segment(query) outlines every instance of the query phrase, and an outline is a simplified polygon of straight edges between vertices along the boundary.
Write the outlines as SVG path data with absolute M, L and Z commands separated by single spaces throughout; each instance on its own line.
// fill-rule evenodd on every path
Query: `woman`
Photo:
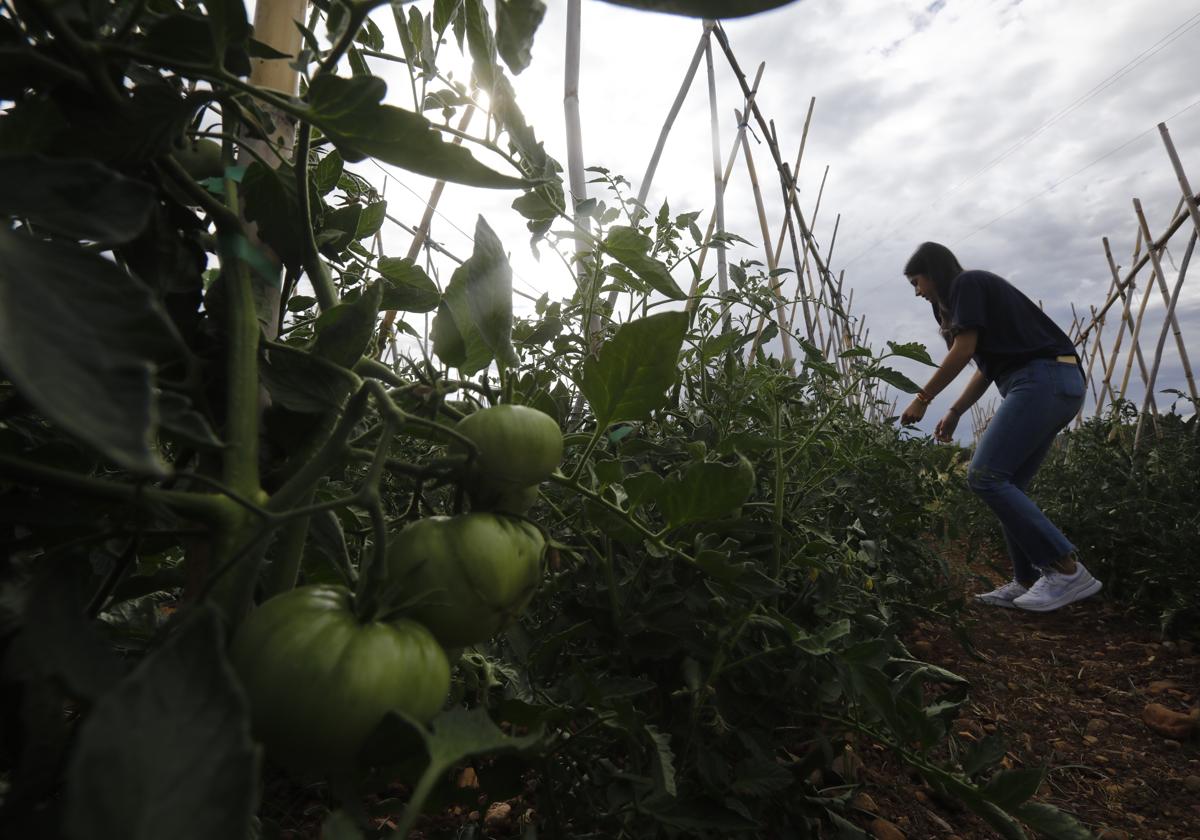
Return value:
M 928 300 L 950 352 L 901 417 L 904 425 L 921 421 L 930 403 L 973 358 L 977 367 L 965 389 L 937 424 L 934 437 L 949 442 L 961 417 L 995 381 L 1003 400 L 978 444 L 968 472 L 968 485 L 990 507 L 1000 521 L 1015 579 L 992 591 L 975 596 L 980 603 L 1046 612 L 1098 593 L 1102 584 L 1075 558 L 1075 547 L 1026 494 L 1026 489 L 1058 434 L 1080 410 L 1084 397 L 1084 379 L 1071 340 L 1038 306 L 1003 278 L 985 271 L 964 271 L 951 251 L 938 243 L 926 242 L 919 246 L 903 269 L 917 296 Z

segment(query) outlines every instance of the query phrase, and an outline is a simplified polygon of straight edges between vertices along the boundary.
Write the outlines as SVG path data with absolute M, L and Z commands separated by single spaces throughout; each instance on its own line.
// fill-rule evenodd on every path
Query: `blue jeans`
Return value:
M 1076 548 L 1025 493 L 1059 431 L 1067 426 L 1080 409 L 1084 398 L 1084 380 L 1077 366 L 1048 359 L 1037 359 L 996 381 L 1003 400 L 979 442 L 968 471 L 968 485 L 991 509 L 999 519 L 1016 580 L 1028 585 L 1042 574 L 1040 570 L 1073 552 Z

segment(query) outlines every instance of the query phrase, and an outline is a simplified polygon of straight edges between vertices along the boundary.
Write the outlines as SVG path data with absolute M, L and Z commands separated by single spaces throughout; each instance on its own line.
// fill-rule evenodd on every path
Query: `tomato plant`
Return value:
M 418 721 L 427 722 L 441 710 L 450 686 L 450 670 L 444 651 L 424 625 L 402 618 L 388 620 L 364 619 L 355 613 L 351 593 L 342 586 L 302 586 L 266 601 L 243 622 L 231 646 L 230 657 L 250 700 L 253 730 L 266 747 L 269 756 L 285 766 L 303 771 L 351 768 L 371 732 L 389 711 L 398 711 Z
M 389 54 L 372 2 L 313 4 L 298 53 L 283 57 L 256 37 L 238 0 L 173 4 L 26 1 L 0 9 L 0 451 L 1 834 L 37 837 L 273 837 L 284 831 L 256 759 L 252 730 L 279 759 L 335 781 L 311 794 L 338 837 L 379 836 L 388 819 L 405 836 L 453 770 L 484 755 L 504 784 L 528 791 L 547 836 L 820 835 L 849 823 L 834 755 L 855 738 L 884 746 L 1012 837 L 1023 836 L 1017 818 L 1061 839 L 1079 837 L 1066 817 L 1026 806 L 1031 772 L 996 769 L 994 752 L 936 752 L 967 689 L 957 676 L 912 659 L 898 636 L 912 611 L 956 621 L 923 536 L 946 515 L 925 505 L 944 458 L 863 417 L 870 382 L 909 384 L 885 363 L 890 355 L 928 361 L 914 345 L 832 359 L 810 341 L 795 371 L 766 356 L 754 317 L 773 310 L 775 279 L 748 258 L 734 268 L 737 293 L 715 293 L 693 259 L 705 246 L 695 211 L 644 213 L 618 174 L 593 169 L 609 190 L 590 210 L 596 225 L 579 247 L 557 163 L 519 109 L 508 75 L 526 67 L 542 4 L 464 0 L 393 4 L 398 50 Z M 368 159 L 471 188 L 509 190 L 536 240 L 571 253 L 575 293 L 516 318 L 506 246 L 480 217 L 469 254 L 388 255 L 388 201 L 369 179 Z M 411 761 L 383 769 L 354 761 L 376 723 L 391 709 Z M 292 96 L 250 75 L 257 62 L 296 63 L 306 83 Z M 382 66 L 408 68 L 412 103 L 386 100 Z M 487 125 L 471 133 L 448 122 L 486 98 Z M 718 3 L 622 0 L 625 5 L 709 13 Z M 451 646 L 473 645 L 448 673 L 429 631 Z M 402 344 L 428 317 L 427 344 Z M 743 240 L 726 231 L 715 243 L 733 253 Z M 697 281 L 688 309 L 676 276 Z M 394 785 L 409 797 L 371 798 Z

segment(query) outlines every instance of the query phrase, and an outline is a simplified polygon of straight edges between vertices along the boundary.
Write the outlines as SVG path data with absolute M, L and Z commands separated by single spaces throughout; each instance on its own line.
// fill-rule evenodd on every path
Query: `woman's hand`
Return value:
M 918 399 L 914 399 L 901 415 L 901 422 L 903 426 L 912 425 L 920 421 L 924 416 L 929 404 Z
M 960 415 L 951 410 L 938 422 L 935 428 L 934 435 L 935 440 L 946 443 L 951 441 L 958 423 Z

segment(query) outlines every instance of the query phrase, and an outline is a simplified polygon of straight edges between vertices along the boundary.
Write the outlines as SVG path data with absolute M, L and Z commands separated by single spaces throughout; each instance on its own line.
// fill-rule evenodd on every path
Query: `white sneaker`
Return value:
M 1013 606 L 1027 611 L 1048 612 L 1088 597 L 1100 591 L 1102 583 L 1091 575 L 1082 563 L 1078 563 L 1075 573 L 1069 575 L 1049 569 L 1043 570 L 1043 576 L 1031 587 L 1027 593 L 1014 599 Z
M 974 595 L 974 601 L 990 605 L 1011 608 L 1015 599 L 1031 591 L 1017 581 L 1013 580 L 989 592 Z

